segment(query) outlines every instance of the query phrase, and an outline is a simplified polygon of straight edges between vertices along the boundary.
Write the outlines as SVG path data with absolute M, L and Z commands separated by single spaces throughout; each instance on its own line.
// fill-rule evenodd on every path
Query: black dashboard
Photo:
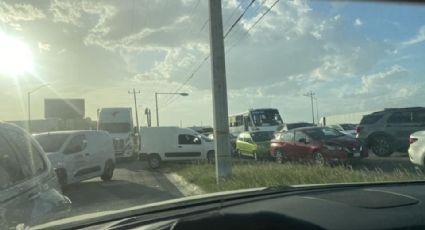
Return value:
M 425 229 L 425 184 L 401 184 L 403 185 L 369 186 L 329 189 L 322 189 L 284 193 L 280 195 L 269 197 L 264 197 L 256 200 L 230 204 L 222 203 L 222 207 L 205 212 L 201 212 L 164 221 L 162 226 L 146 224 L 138 229 L 220 229 L 356 229 Z

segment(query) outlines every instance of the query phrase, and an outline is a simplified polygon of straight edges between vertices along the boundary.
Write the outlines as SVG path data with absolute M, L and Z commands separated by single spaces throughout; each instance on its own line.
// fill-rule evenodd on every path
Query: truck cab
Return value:
M 99 110 L 98 130 L 106 131 L 111 135 L 113 142 L 115 154 L 116 158 L 129 158 L 136 157 L 138 152 L 138 145 L 137 138 L 133 138 L 138 134 L 134 131 L 133 124 L 132 109 L 125 107 L 119 107 L 115 108 L 103 108 Z

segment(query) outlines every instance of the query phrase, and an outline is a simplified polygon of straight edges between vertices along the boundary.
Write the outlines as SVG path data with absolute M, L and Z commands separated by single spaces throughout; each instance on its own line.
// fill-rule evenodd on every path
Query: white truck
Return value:
M 113 140 L 114 149 L 116 158 L 136 158 L 138 154 L 139 147 L 138 141 L 137 134 L 133 127 L 132 109 L 128 107 L 117 107 L 113 108 L 102 108 L 99 110 L 98 121 L 98 130 L 103 130 L 109 132 Z
M 208 162 L 214 162 L 215 157 L 214 150 L 214 141 L 188 128 L 170 127 L 141 127 L 140 132 L 141 154 L 140 158 L 148 160 L 148 163 L 151 168 L 158 168 L 162 161 L 198 160 L 208 160 Z

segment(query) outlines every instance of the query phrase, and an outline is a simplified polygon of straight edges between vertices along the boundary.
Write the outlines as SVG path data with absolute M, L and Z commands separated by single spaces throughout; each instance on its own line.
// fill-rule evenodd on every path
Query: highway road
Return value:
M 163 174 L 158 171 L 149 170 L 149 168 L 144 162 L 137 161 L 133 162 L 123 162 L 118 164 L 112 180 L 108 182 L 104 182 L 99 178 L 93 179 L 76 184 L 67 186 L 63 192 L 72 200 L 72 209 L 69 216 L 71 216 L 101 211 L 120 209 L 138 205 L 147 204 L 160 201 L 176 198 L 184 196 L 180 192 Z
M 72 209 L 70 216 L 100 211 L 126 208 L 136 205 L 146 204 L 176 198 L 184 196 L 160 171 L 152 170 L 143 162 L 137 161 L 133 162 L 123 162 L 118 164 L 111 182 L 104 182 L 98 178 L 71 185 L 64 189 L 64 194 L 68 196 L 72 202 Z M 396 153 L 391 156 L 383 158 L 370 154 L 370 157 L 352 165 L 354 170 L 374 170 L 378 168 L 386 172 L 393 171 L 399 169 L 411 171 L 415 171 L 414 165 L 410 163 L 408 156 L 404 153 Z

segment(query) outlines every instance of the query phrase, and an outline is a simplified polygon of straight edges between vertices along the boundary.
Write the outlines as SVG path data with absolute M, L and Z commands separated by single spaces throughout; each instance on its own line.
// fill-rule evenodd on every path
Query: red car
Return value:
M 314 162 L 321 165 L 328 163 L 339 162 L 344 163 L 352 159 L 360 159 L 368 156 L 368 149 L 362 146 L 361 142 L 354 138 L 344 134 L 334 129 L 326 127 L 305 127 L 291 130 L 281 134 L 271 141 L 271 146 L 270 151 L 271 155 L 278 163 L 282 163 L 286 161 L 305 161 Z

